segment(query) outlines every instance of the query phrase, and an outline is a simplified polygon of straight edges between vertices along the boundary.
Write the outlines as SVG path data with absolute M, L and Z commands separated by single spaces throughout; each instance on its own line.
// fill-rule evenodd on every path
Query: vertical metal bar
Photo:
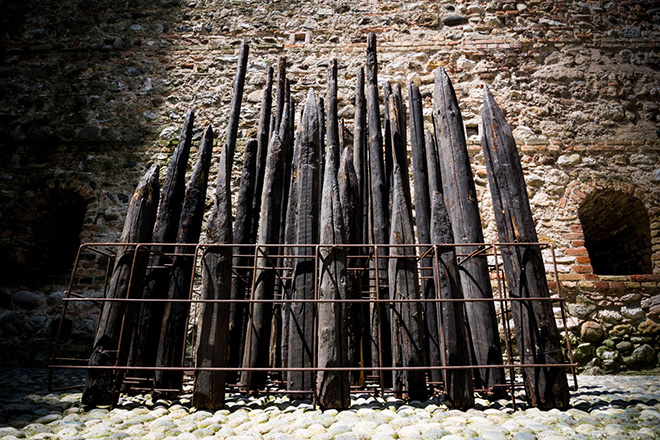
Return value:
M 564 327 L 565 339 L 567 344 L 568 354 L 569 360 L 572 365 L 574 361 L 572 353 L 572 348 L 567 327 L 565 306 L 565 302 L 563 297 L 561 293 L 561 286 L 558 277 L 558 273 L 555 252 L 554 245 L 550 244 L 551 253 L 552 257 L 554 273 L 554 277 L 557 290 L 557 295 L 559 299 L 563 325 Z M 578 385 L 576 371 L 575 367 L 571 365 L 571 370 L 573 377 L 575 392 L 578 388 Z
M 318 360 L 317 362 L 318 354 L 318 309 L 319 305 L 318 300 L 318 290 L 319 282 L 318 278 L 319 274 L 319 257 L 320 245 L 314 247 L 315 251 L 314 258 L 315 262 L 314 277 L 314 297 L 315 301 L 313 304 L 313 347 L 312 364 L 314 368 L 318 368 Z M 313 408 L 316 409 L 318 401 L 317 389 L 318 371 L 313 371 Z
M 509 325 L 509 310 L 508 303 L 505 299 L 505 287 L 502 282 L 500 273 L 497 246 L 493 245 L 493 251 L 495 266 L 495 271 L 497 282 L 498 290 L 500 297 L 500 304 L 502 316 L 503 326 L 505 333 L 505 344 L 508 360 L 508 364 L 511 365 L 513 361 L 513 358 L 510 341 L 511 337 L 511 331 Z M 515 394 L 515 390 L 514 386 L 515 382 L 515 370 L 513 367 L 509 367 L 510 383 L 510 389 L 512 405 L 514 412 L 516 409 Z
M 444 306 L 441 295 L 439 291 L 440 284 L 438 250 L 438 244 L 433 244 L 434 254 L 434 263 L 435 267 L 434 274 L 434 279 L 436 292 L 436 296 L 439 301 L 435 302 L 437 308 L 439 307 L 438 313 L 440 318 L 441 346 L 441 358 L 444 366 L 447 366 L 447 359 L 446 334 L 445 329 L 443 308 Z M 448 390 L 447 383 L 442 383 L 446 393 Z M 446 369 L 443 376 L 445 382 L 447 379 Z M 462 307 L 465 303 L 459 303 L 456 305 Z
M 377 343 L 378 349 L 379 367 L 383 367 L 382 340 L 382 327 L 381 304 L 378 300 L 375 305 L 378 318 L 378 327 L 377 329 L 378 339 Z M 376 295 L 376 299 L 380 300 L 379 270 L 378 267 L 379 262 L 378 259 L 378 251 L 379 245 L 374 244 L 374 267 Z M 381 391 L 384 395 L 385 390 L 384 371 L 379 369 Z
M 51 360 L 55 358 L 59 349 L 64 320 L 68 307 L 68 301 L 63 301 L 63 306 L 54 343 L 54 346 L 52 351 Z M 67 291 L 67 298 L 71 298 L 71 292 L 73 288 L 73 283 L 77 272 L 79 260 L 83 249 L 86 245 L 84 244 L 79 247 L 73 266 L 73 268 Z M 47 386 L 50 393 L 53 389 L 53 368 L 49 368 Z

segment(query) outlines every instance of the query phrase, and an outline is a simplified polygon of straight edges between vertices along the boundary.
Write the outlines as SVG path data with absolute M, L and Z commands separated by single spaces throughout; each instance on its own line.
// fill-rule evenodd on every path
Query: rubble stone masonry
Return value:
M 570 332 L 579 362 L 610 371 L 656 365 L 660 344 L 660 32 L 660 4 L 650 1 L 550 1 L 546 0 L 434 1 L 136 0 L 6 1 L 0 14 L 0 344 L 6 347 L 31 340 L 45 346 L 59 318 L 55 292 L 64 289 L 74 252 L 59 242 L 53 252 L 53 236 L 79 237 L 82 242 L 108 242 L 118 239 L 130 195 L 140 175 L 153 163 L 167 164 L 188 107 L 197 111 L 194 155 L 204 126 L 211 123 L 224 140 L 239 43 L 246 40 L 251 45 L 234 180 L 236 185 L 246 139 L 256 134 L 259 107 L 266 71 L 279 55 L 287 56 L 292 92 L 299 108 L 308 89 L 325 90 L 327 60 L 337 58 L 339 65 L 339 116 L 352 128 L 355 70 L 365 63 L 366 35 L 375 31 L 379 40 L 379 80 L 420 85 L 429 128 L 434 68 L 443 65 L 453 79 L 464 120 L 487 241 L 497 239 L 480 142 L 481 85 L 488 84 L 515 131 L 540 240 L 554 244 L 561 292 L 569 298 Z M 81 306 L 69 332 L 89 332 L 89 308 Z M 84 262 L 88 284 L 99 285 L 95 259 Z M 35 363 L 33 353 L 1 363 Z M 43 267 L 66 260 L 55 277 Z

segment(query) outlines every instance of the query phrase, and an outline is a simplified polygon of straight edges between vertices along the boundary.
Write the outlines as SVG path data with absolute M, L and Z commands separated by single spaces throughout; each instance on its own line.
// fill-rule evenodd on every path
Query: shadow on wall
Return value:
M 0 22 L 0 174 L 0 286 L 14 285 L 32 288 L 42 285 L 66 283 L 80 241 L 106 241 L 119 235 L 130 194 L 148 159 L 144 152 L 145 146 L 153 144 L 160 128 L 157 115 L 168 93 L 164 65 L 171 65 L 172 24 L 181 21 L 183 2 L 155 0 L 85 0 L 66 2 L 9 0 L 4 2 Z M 79 187 L 94 188 L 91 196 L 60 182 L 79 181 Z M 92 196 L 98 203 L 90 205 Z
M 585 246 L 588 251 L 594 273 L 600 275 L 621 275 L 644 274 L 652 273 L 652 264 L 651 257 L 652 251 L 649 215 L 642 201 L 616 190 L 607 189 L 593 192 L 586 197 L 578 209 L 578 215 L 583 228 L 585 240 Z

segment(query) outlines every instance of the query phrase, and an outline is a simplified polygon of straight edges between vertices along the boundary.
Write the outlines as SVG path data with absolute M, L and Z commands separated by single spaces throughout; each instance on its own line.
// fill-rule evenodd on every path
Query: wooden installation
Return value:
M 444 198 L 453 229 L 454 241 L 458 244 L 472 244 L 484 242 L 475 186 L 470 165 L 461 113 L 452 84 L 444 68 L 438 67 L 435 73 L 434 108 L 433 113 Z M 486 301 L 465 303 L 468 325 L 471 338 L 469 347 L 472 363 L 476 365 L 502 365 L 502 357 L 496 318 L 494 303 Z M 492 299 L 492 288 L 490 282 L 486 257 L 478 252 L 480 247 L 472 246 L 460 246 L 455 250 L 461 257 L 461 281 L 465 299 Z M 502 368 L 474 369 L 475 386 L 479 388 L 504 384 L 504 372 Z
M 195 115 L 193 110 L 189 110 L 185 118 L 178 144 L 171 157 L 163 184 L 152 240 L 155 243 L 175 243 L 185 192 L 185 174 L 187 169 Z M 131 366 L 152 367 L 156 364 L 156 359 L 164 308 L 164 303 L 155 302 L 140 304 L 127 364 Z M 162 255 L 172 250 L 162 246 L 155 249 L 151 265 L 156 268 L 148 271 L 144 283 L 142 299 L 165 299 L 171 274 L 170 270 L 165 267 L 165 263 L 171 263 L 171 259 Z M 153 370 L 138 370 L 133 374 L 145 377 L 153 377 Z
M 538 241 L 519 156 L 511 129 L 489 89 L 484 85 L 484 92 L 482 148 L 484 153 L 499 238 L 502 243 L 534 243 Z M 563 360 L 559 334 L 554 317 L 551 301 L 513 301 L 511 305 L 515 322 L 518 347 L 522 364 L 562 364 Z M 515 299 L 532 298 L 550 298 L 541 251 L 538 245 L 523 246 L 502 246 L 502 256 L 510 297 Z M 527 401 L 531 405 L 545 410 L 554 408 L 565 409 L 569 407 L 569 392 L 565 370 L 556 366 L 522 368 Z
M 141 280 L 146 271 L 148 259 L 148 250 L 144 248 L 137 249 L 136 246 L 121 247 L 116 257 L 106 296 L 109 301 L 104 302 L 89 363 L 89 367 L 110 367 L 106 369 L 88 369 L 81 401 L 85 405 L 103 405 L 114 404 L 118 398 L 116 391 L 120 385 L 120 377 L 111 367 L 123 363 L 117 357 L 120 345 L 126 346 L 130 341 L 131 331 L 137 307 L 126 302 L 112 301 L 113 299 L 136 298 L 141 291 Z M 153 165 L 141 179 L 130 201 L 120 241 L 124 243 L 147 243 L 151 241 L 159 200 L 158 165 Z
M 349 409 L 352 388 L 394 393 L 397 397 L 419 401 L 443 392 L 447 407 L 465 410 L 475 406 L 475 392 L 513 391 L 514 365 L 522 371 L 527 401 L 540 409 L 567 408 L 569 396 L 559 337 L 520 162 L 510 128 L 490 92 L 485 87 L 482 142 L 500 242 L 485 246 L 459 104 L 447 72 L 441 66 L 435 73 L 432 121 L 425 121 L 421 90 L 411 82 L 408 87 L 408 112 L 400 83 L 378 83 L 376 36 L 367 35 L 366 66 L 357 68 L 352 145 L 350 123 L 339 119 L 338 60 L 329 60 L 325 98 L 310 90 L 298 116 L 283 56 L 267 71 L 256 137 L 245 141 L 240 187 L 232 190 L 231 184 L 249 47 L 244 43 L 240 48 L 225 143 L 220 150 L 213 207 L 208 218 L 205 243 L 199 244 L 214 140 L 213 128 L 207 127 L 186 188 L 184 184 L 195 115 L 190 111 L 169 165 L 159 205 L 158 166 L 153 166 L 141 180 L 129 206 L 121 246 L 111 274 L 81 400 L 87 405 L 115 404 L 119 390 L 135 385 L 125 371 L 146 367 L 131 374 L 153 380 L 153 398 L 173 398 L 184 389 L 184 370 L 193 370 L 192 405 L 213 411 L 224 406 L 226 389 L 257 393 L 274 389 L 288 394 L 291 399 L 310 398 L 321 408 Z M 501 329 L 507 342 L 509 383 L 505 379 L 495 304 L 497 300 L 504 315 L 512 309 L 519 355 L 511 352 L 508 323 Z M 487 255 L 497 257 L 501 252 L 508 296 L 493 298 Z M 380 106 L 379 87 L 384 93 L 384 108 Z M 408 136 L 413 169 L 409 170 Z M 435 135 L 424 126 L 433 122 Z

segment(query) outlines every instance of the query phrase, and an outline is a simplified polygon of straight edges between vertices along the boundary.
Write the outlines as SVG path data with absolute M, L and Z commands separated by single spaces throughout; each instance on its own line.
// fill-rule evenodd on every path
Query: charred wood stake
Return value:
M 228 244 L 232 242 L 230 187 L 230 178 L 233 160 L 230 149 L 225 146 L 221 152 L 213 206 L 207 228 L 207 237 L 210 244 L 205 250 L 202 256 L 202 299 L 229 299 L 231 294 L 231 247 L 214 247 L 213 244 Z M 196 367 L 221 367 L 227 365 L 229 325 L 228 319 L 229 305 L 225 303 L 200 303 L 198 311 L 198 331 L 195 343 Z M 224 404 L 225 394 L 225 373 L 217 371 L 196 371 L 193 392 L 193 405 L 199 408 L 217 409 Z M 206 131 L 211 139 L 207 143 L 212 144 L 212 132 L 210 128 Z
M 297 160 L 295 202 L 297 206 L 297 218 L 295 234 L 295 243 L 303 245 L 319 243 L 319 223 L 320 201 L 318 197 L 320 176 L 319 139 L 320 122 L 316 99 L 313 90 L 310 90 L 304 107 L 299 134 L 299 155 Z M 314 321 L 313 305 L 306 303 L 291 303 L 288 327 L 288 353 L 287 366 L 292 367 L 313 367 Z M 315 283 L 315 264 L 312 258 L 315 252 L 313 247 L 300 247 L 293 250 L 297 257 L 293 261 L 294 266 L 292 298 L 303 300 L 314 299 Z M 308 371 L 288 371 L 287 376 L 287 389 L 293 391 L 313 390 L 313 374 Z
M 384 142 L 384 186 L 387 197 L 387 218 L 391 219 L 392 199 L 392 186 L 393 182 L 392 178 L 393 168 L 393 150 L 391 141 L 392 137 L 391 116 L 390 117 L 389 102 L 390 96 L 392 92 L 391 84 L 387 81 L 383 86 L 384 108 L 383 120 L 384 124 L 383 128 L 384 134 L 383 140 Z
M 286 64 L 287 60 L 285 56 L 278 56 L 277 61 L 276 97 L 277 96 L 276 106 L 274 115 L 275 119 L 274 123 L 271 127 L 271 131 L 278 130 L 283 117 L 284 107 L 288 100 L 287 93 Z
M 185 175 L 188 163 L 194 120 L 194 111 L 190 109 L 186 115 L 178 144 L 169 163 L 162 190 L 152 241 L 156 243 L 171 243 L 175 242 L 185 191 Z M 154 366 L 156 358 L 161 325 L 165 304 L 157 302 L 140 304 L 128 361 L 128 366 Z M 144 284 L 142 295 L 142 299 L 165 299 L 170 278 L 170 270 L 162 267 L 167 263 L 171 263 L 171 258 L 162 256 L 162 253 L 173 251 L 164 247 L 158 247 L 152 258 L 152 265 L 157 268 L 148 272 Z M 153 377 L 153 370 L 142 370 L 130 374 L 141 377 Z
M 355 117 L 353 154 L 354 160 L 354 167 L 358 184 L 359 208 L 358 218 L 362 219 L 360 243 L 369 243 L 371 239 L 370 229 L 371 205 L 371 188 L 369 168 L 367 117 L 365 90 L 365 79 L 364 68 L 360 67 L 357 71 L 356 80 Z M 364 365 L 369 365 L 371 361 L 371 327 L 368 322 L 369 314 L 369 304 L 362 304 L 363 327 L 362 348 Z M 362 289 L 371 289 L 368 269 L 362 272 Z M 369 263 L 366 259 L 356 260 L 356 265 L 361 268 L 365 268 Z M 363 255 L 369 255 L 370 248 L 363 248 Z M 364 371 L 359 375 L 364 378 Z
M 333 147 L 337 153 L 333 155 L 335 162 L 334 167 L 335 171 L 339 169 L 340 150 L 339 125 L 337 113 L 337 63 L 336 59 L 332 59 L 329 63 L 327 79 L 327 92 L 326 97 L 328 109 L 326 116 L 327 120 L 327 137 L 328 147 Z M 326 154 L 326 160 L 328 157 Z
M 421 95 L 417 86 L 410 82 L 409 89 L 410 123 L 410 133 L 413 167 L 415 210 L 418 244 L 431 244 L 430 224 L 431 220 L 431 201 L 429 193 L 429 183 L 427 169 L 427 157 L 425 142 Z M 427 360 L 432 367 L 442 365 L 440 355 L 441 351 L 438 330 L 437 303 L 427 302 L 424 306 L 424 322 L 426 337 L 426 346 Z M 437 299 L 434 281 L 431 277 L 433 273 L 432 269 L 425 269 L 433 267 L 433 257 L 430 255 L 420 260 L 421 272 L 423 278 L 421 284 L 423 299 Z M 431 382 L 442 382 L 442 372 L 438 370 L 430 370 L 429 375 Z M 429 246 L 420 246 L 418 251 L 421 256 L 429 250 Z
M 260 225 L 257 244 L 277 244 L 280 236 L 280 217 L 283 186 L 283 173 L 285 151 L 283 145 L 289 126 L 289 114 L 288 109 L 283 114 L 283 118 L 278 131 L 273 133 L 269 145 L 260 213 Z M 271 336 L 272 303 L 253 303 L 251 307 L 251 311 L 246 338 L 246 346 L 242 363 L 244 367 L 268 367 L 269 359 L 269 348 Z M 273 287 L 276 281 L 274 262 L 267 254 L 272 253 L 272 247 L 261 247 L 257 262 L 257 271 L 254 276 L 252 298 L 258 300 L 273 299 Z M 241 381 L 248 387 L 259 389 L 265 385 L 266 379 L 266 373 L 244 371 L 241 375 Z
M 499 239 L 503 243 L 529 243 L 538 241 L 519 156 L 511 129 L 490 91 L 484 85 L 484 105 L 482 113 L 483 125 L 482 145 L 488 176 Z M 511 305 L 516 326 L 516 338 L 522 364 L 563 364 L 562 349 L 551 302 L 545 301 L 514 301 Z M 540 297 L 545 299 L 550 296 L 540 246 L 502 246 L 502 256 L 509 293 L 512 298 Z M 561 367 L 529 367 L 522 369 L 527 400 L 530 405 L 546 410 L 554 408 L 568 409 L 570 397 L 565 370 Z
M 257 172 L 256 163 L 256 152 L 259 142 L 255 139 L 249 139 L 245 147 L 244 159 L 237 202 L 237 206 L 233 232 L 233 244 L 251 244 L 253 240 L 250 234 L 251 222 L 255 218 L 253 200 L 255 196 L 256 176 Z M 229 332 L 232 343 L 229 348 L 229 367 L 239 367 L 242 359 L 246 328 L 248 306 L 243 303 L 231 303 L 229 314 Z M 231 300 L 242 300 L 247 299 L 251 282 L 251 271 L 247 269 L 236 268 L 236 276 L 232 281 Z M 246 267 L 252 263 L 249 257 L 233 257 L 233 266 Z M 234 253 L 245 254 L 250 250 L 246 247 L 236 247 Z
M 475 187 L 469 160 L 461 114 L 453 87 L 448 75 L 440 66 L 435 73 L 434 110 L 434 120 L 444 198 L 453 229 L 454 240 L 457 244 L 466 243 L 484 243 L 483 234 Z M 466 311 L 471 342 L 470 348 L 472 363 L 476 365 L 495 365 L 502 364 L 502 356 L 494 303 L 487 301 L 465 303 Z M 488 299 L 493 297 L 486 256 L 481 254 L 463 258 L 460 266 L 463 292 L 466 299 Z M 475 387 L 480 388 L 505 384 L 504 372 L 502 368 L 474 369 Z M 479 249 L 473 246 L 460 246 L 456 248 L 457 254 L 468 256 Z
M 393 179 L 392 210 L 390 237 L 390 244 L 415 244 L 410 191 L 408 181 L 406 150 L 400 119 L 404 117 L 403 110 L 397 96 L 393 94 L 389 100 L 391 136 L 392 145 L 394 150 L 393 159 Z M 392 304 L 391 311 L 392 365 L 403 367 L 418 367 L 426 365 L 424 338 L 423 312 L 421 303 L 404 302 Z M 414 247 L 390 247 L 390 258 L 388 262 L 389 288 L 390 298 L 398 300 L 420 299 L 418 274 Z M 407 392 L 407 398 L 422 400 L 427 399 L 427 390 L 424 371 L 418 370 L 412 371 L 397 370 L 393 371 L 393 386 L 395 394 L 402 395 Z
M 362 207 L 359 195 L 359 188 L 356 173 L 353 165 L 354 161 L 351 147 L 347 147 L 343 151 L 337 176 L 342 215 L 347 243 L 361 243 L 362 235 Z M 348 366 L 355 367 L 361 367 L 364 328 L 363 327 L 363 303 L 347 303 L 344 309 L 346 316 L 347 327 L 346 328 L 348 341 L 347 350 L 347 358 Z M 362 272 L 352 271 L 347 274 L 347 299 L 362 299 Z M 350 385 L 360 386 L 364 384 L 364 374 L 360 371 L 353 371 L 350 375 Z M 346 255 L 358 255 L 363 250 L 356 247 L 350 247 L 345 250 Z M 346 262 L 354 267 L 359 268 L 355 257 Z
M 441 302 L 436 308 L 439 318 L 435 332 L 440 338 L 440 356 L 443 366 L 462 366 L 469 365 L 470 359 L 466 348 L 469 342 L 466 332 L 466 325 L 464 305 L 456 302 Z M 431 132 L 426 132 L 426 151 L 430 191 L 432 199 L 431 220 L 430 226 L 431 242 L 436 245 L 453 244 L 453 231 L 442 193 L 442 186 L 440 179 L 436 144 Z M 433 260 L 435 289 L 440 299 L 464 299 L 454 246 L 437 246 Z M 446 401 L 449 407 L 465 410 L 474 407 L 474 396 L 471 370 L 448 370 L 443 371 L 441 378 L 445 385 Z
M 381 129 L 378 90 L 376 82 L 377 63 L 376 58 L 376 42 L 374 34 L 369 34 L 367 48 L 367 106 L 368 136 L 370 172 L 371 184 L 371 216 L 372 224 L 370 229 L 372 233 L 371 244 L 384 244 L 389 243 L 388 193 L 389 189 L 386 185 L 383 157 L 383 141 Z M 389 309 L 383 302 L 380 306 L 372 306 L 370 312 L 370 319 L 372 332 L 371 341 L 371 362 L 373 366 L 387 366 L 391 365 Z M 375 274 L 372 278 L 378 278 L 378 289 L 374 288 L 377 298 L 388 299 L 388 291 L 386 287 L 388 281 L 387 272 L 387 249 L 381 248 L 378 251 L 378 265 L 374 268 Z M 386 386 L 389 382 L 389 378 L 385 378 Z
M 111 369 L 117 364 L 122 365 L 126 360 L 136 308 L 125 302 L 104 302 L 97 329 L 95 340 L 89 362 L 89 366 L 109 366 L 108 370 L 95 369 L 87 371 L 82 400 L 83 405 L 106 405 L 116 403 L 122 376 Z M 151 242 L 159 199 L 158 166 L 154 164 L 141 179 L 130 202 L 120 241 L 124 243 L 146 243 Z M 108 286 L 106 299 L 136 298 L 141 292 L 141 281 L 145 275 L 149 252 L 144 247 L 137 250 L 135 246 L 120 247 Z
M 255 243 L 259 224 L 259 213 L 261 205 L 261 196 L 263 188 L 264 176 L 266 164 L 266 156 L 270 132 L 270 128 L 272 101 L 273 68 L 270 66 L 267 71 L 266 84 L 263 90 L 257 135 L 258 144 L 257 153 L 257 171 L 254 196 L 253 200 L 252 209 L 253 217 L 250 224 L 250 243 Z
M 213 144 L 213 130 L 208 126 L 201 143 L 199 154 L 187 187 L 182 209 L 177 237 L 177 243 L 198 243 L 199 239 L 204 211 L 209 170 L 211 161 Z M 169 367 L 182 365 L 185 342 L 185 331 L 190 309 L 189 305 L 185 303 L 166 303 L 161 329 L 159 345 L 157 356 L 157 365 Z M 184 246 L 177 246 L 175 250 L 177 255 L 173 260 L 167 298 L 172 299 L 186 299 L 190 298 L 192 272 L 194 264 L 194 247 Z M 155 389 L 180 389 L 182 382 L 182 372 L 158 370 L 155 374 Z M 164 397 L 174 397 L 177 392 L 156 392 L 155 394 Z
M 346 240 L 335 167 L 336 160 L 334 156 L 338 154 L 337 145 L 332 143 L 329 136 L 324 174 L 323 196 L 321 204 L 319 260 L 320 269 L 318 299 L 347 299 L 347 288 L 346 253 L 343 247 L 333 247 L 334 244 L 344 244 Z M 348 366 L 347 354 L 348 350 L 348 324 L 344 304 L 328 302 L 318 304 L 318 364 L 320 368 Z M 350 405 L 350 388 L 348 371 L 318 371 L 317 388 L 319 407 L 324 408 L 347 409 Z M 329 112 L 329 123 L 334 116 Z

